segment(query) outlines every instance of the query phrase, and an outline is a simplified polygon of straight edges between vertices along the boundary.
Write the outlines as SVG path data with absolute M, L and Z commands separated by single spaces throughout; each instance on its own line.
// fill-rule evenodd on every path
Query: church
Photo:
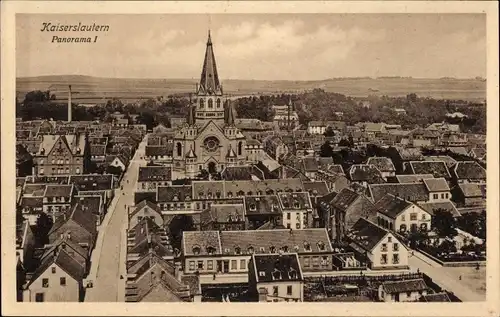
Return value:
M 235 114 L 230 100 L 225 97 L 218 75 L 211 37 L 209 33 L 200 81 L 196 86 L 195 97 L 189 107 L 186 123 L 176 131 L 173 141 L 174 145 L 172 159 L 172 172 L 174 178 L 195 178 L 202 170 L 206 170 L 210 173 L 220 172 L 226 167 L 247 165 L 246 144 L 245 136 L 235 127 Z

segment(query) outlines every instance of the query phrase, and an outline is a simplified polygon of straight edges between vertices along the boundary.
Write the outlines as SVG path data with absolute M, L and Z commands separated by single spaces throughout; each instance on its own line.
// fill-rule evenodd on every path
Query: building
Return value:
M 408 250 L 405 245 L 398 240 L 394 234 L 366 219 L 360 218 L 351 229 L 348 234 L 348 241 L 350 241 L 350 245 L 356 252 L 363 262 L 367 262 L 369 266 L 372 270 L 383 269 L 408 269 Z
M 486 206 L 486 183 L 464 183 L 458 185 L 453 188 L 453 200 L 461 207 L 471 207 Z
M 366 187 L 370 184 L 378 184 L 385 183 L 383 176 L 378 168 L 372 165 L 366 164 L 355 164 L 351 166 L 349 172 L 349 176 L 351 183 L 353 183 Z
M 146 200 L 144 200 L 133 207 L 129 206 L 129 228 L 133 228 L 140 222 L 144 219 L 148 218 L 153 220 L 158 226 L 163 226 L 163 219 L 160 208 L 155 204 Z
M 383 198 L 376 203 L 374 207 L 377 212 L 377 224 L 391 231 L 396 231 L 403 234 L 408 231 L 415 231 L 419 230 L 423 231 L 427 231 L 431 230 L 431 224 L 432 214 L 420 207 L 408 201 L 390 194 L 386 194 Z
M 472 161 L 460 161 L 452 167 L 450 171 L 453 182 L 458 184 L 465 183 L 482 183 L 486 182 L 486 169 L 484 168 L 476 162 Z
M 39 146 L 38 150 L 34 156 L 34 175 L 61 175 L 84 174 L 86 173 L 90 163 L 90 149 L 89 144 L 85 135 L 43 135 L 41 144 Z
M 278 193 L 279 202 L 283 211 L 283 226 L 289 229 L 303 229 L 307 228 L 309 223 L 308 219 L 312 216 L 312 203 L 308 192 L 292 192 L 290 193 Z
M 258 302 L 302 302 L 304 297 L 304 280 L 300 264 L 296 252 L 289 254 L 252 254 L 249 266 L 249 291 L 258 297 Z
M 415 279 L 411 280 L 391 281 L 382 283 L 379 287 L 378 293 L 379 299 L 384 302 L 418 302 L 422 296 L 426 296 L 429 289 L 423 279 Z
M 201 230 L 206 231 L 213 230 L 230 231 L 245 230 L 246 225 L 244 208 L 244 204 L 212 204 L 209 209 L 202 211 L 200 215 Z
M 380 172 L 382 177 L 383 177 L 386 181 L 388 177 L 392 177 L 395 176 L 396 170 L 394 164 L 393 164 L 391 159 L 386 157 L 369 157 L 366 164 L 369 165 L 376 167 Z
M 279 106 L 275 105 L 272 108 L 274 112 L 273 122 L 277 123 L 280 129 L 287 130 L 292 130 L 299 125 L 299 118 L 297 113 L 294 109 L 290 98 L 288 105 L 283 106 Z
M 70 210 L 72 199 L 75 193 L 73 185 L 56 185 L 50 184 L 45 187 L 45 191 L 43 195 L 43 211 L 47 214 L 51 216 L 54 221 L 62 214 L 63 214 Z
M 210 173 L 221 172 L 225 166 L 247 165 L 246 138 L 235 125 L 235 116 L 233 108 L 224 95 L 222 86 L 219 80 L 211 38 L 209 33 L 200 81 L 197 86 L 195 103 L 190 106 L 187 121 L 176 133 L 174 137 L 173 162 L 174 179 L 181 178 L 195 178 L 202 170 L 206 170 Z
M 168 167 L 162 166 L 140 166 L 139 169 L 137 183 L 137 191 L 146 192 L 146 191 L 155 192 L 157 191 L 157 187 L 162 186 L 167 186 L 172 185 L 172 169 Z

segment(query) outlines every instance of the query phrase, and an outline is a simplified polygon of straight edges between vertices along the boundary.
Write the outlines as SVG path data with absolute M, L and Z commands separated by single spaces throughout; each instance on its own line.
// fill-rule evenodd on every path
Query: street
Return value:
M 463 282 L 459 279 L 459 275 L 454 273 L 456 272 L 451 269 L 437 265 L 432 265 L 433 261 L 427 258 L 419 252 L 415 251 L 415 256 L 409 256 L 409 265 L 414 269 L 418 269 L 433 279 L 433 281 L 446 290 L 452 292 L 461 300 L 465 302 L 470 302 L 485 301 L 486 299 L 485 295 L 480 294 L 471 289 Z
M 88 279 L 93 281 L 93 287 L 86 290 L 85 302 L 120 302 L 124 301 L 124 297 L 126 278 L 125 256 L 126 246 L 126 240 L 124 232 L 128 223 L 127 206 L 133 204 L 134 195 L 138 172 L 139 167 L 145 165 L 145 161 L 140 158 L 144 156 L 147 141 L 147 135 L 139 146 L 124 175 L 122 182 L 123 189 L 116 189 L 114 200 L 111 204 L 102 226 L 100 229 L 97 243 L 93 252 L 91 268 Z M 121 274 L 124 279 L 119 279 Z

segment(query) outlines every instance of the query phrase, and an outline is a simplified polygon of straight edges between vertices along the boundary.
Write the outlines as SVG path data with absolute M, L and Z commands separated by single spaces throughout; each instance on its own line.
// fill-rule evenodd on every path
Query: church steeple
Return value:
M 208 38 L 206 46 L 206 51 L 202 71 L 199 85 L 198 94 L 209 95 L 222 95 L 222 91 L 220 83 L 218 76 L 216 64 L 211 37 L 210 29 L 208 33 Z

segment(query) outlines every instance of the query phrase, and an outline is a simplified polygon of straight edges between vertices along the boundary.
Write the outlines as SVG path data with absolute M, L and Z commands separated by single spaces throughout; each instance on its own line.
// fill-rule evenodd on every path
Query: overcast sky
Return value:
M 106 77 L 157 78 L 199 78 L 203 61 L 208 27 L 211 31 L 220 79 L 314 80 L 338 77 L 372 76 L 455 77 L 465 78 L 479 76 L 486 77 L 486 15 L 464 14 L 348 14 L 262 14 L 170 15 L 18 15 L 16 39 L 17 77 L 44 75 L 73 74 Z M 109 31 L 86 33 L 64 32 L 56 33 L 40 31 L 43 22 L 67 24 L 109 24 Z M 97 43 L 51 43 L 52 35 L 65 36 L 99 36 Z

